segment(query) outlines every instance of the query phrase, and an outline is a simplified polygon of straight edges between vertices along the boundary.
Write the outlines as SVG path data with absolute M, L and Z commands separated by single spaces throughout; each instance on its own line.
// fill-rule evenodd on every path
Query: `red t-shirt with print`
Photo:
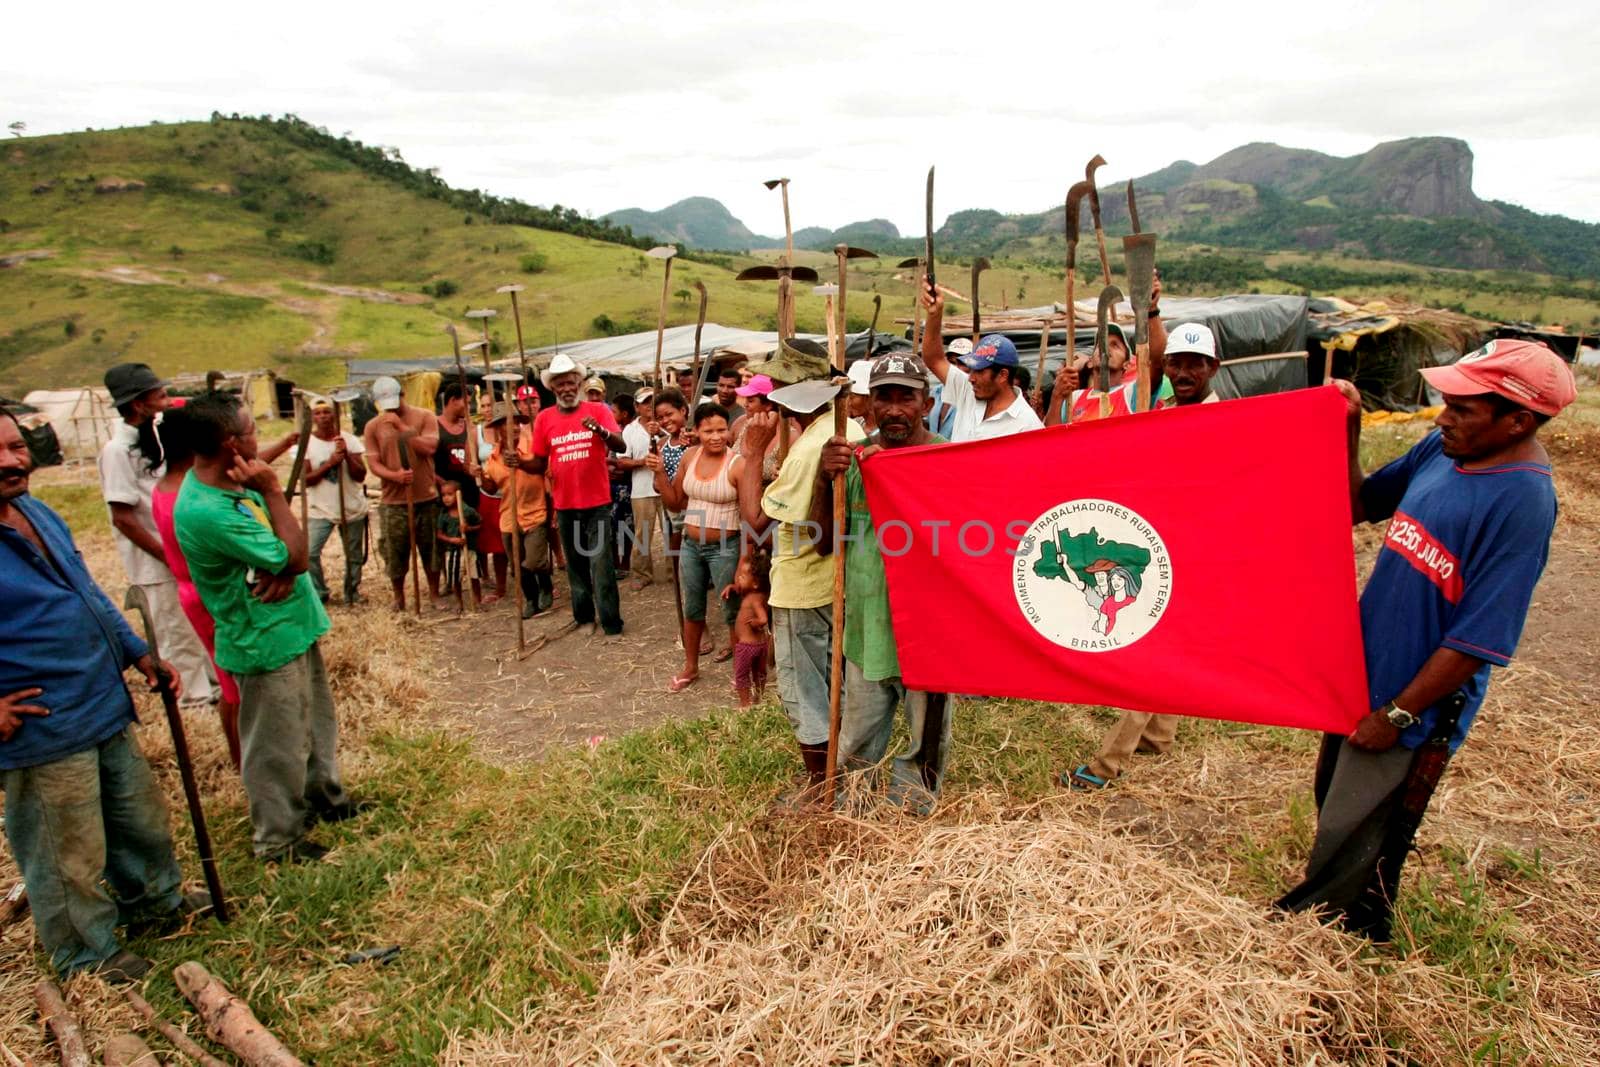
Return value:
M 532 452 L 536 456 L 549 458 L 547 476 L 555 507 L 559 510 L 574 510 L 611 504 L 610 482 L 605 444 L 596 434 L 583 425 L 585 419 L 592 418 L 603 428 L 612 433 L 620 432 L 609 406 L 593 402 L 581 402 L 573 412 L 563 412 L 557 407 L 544 408 L 535 417 L 532 434 Z

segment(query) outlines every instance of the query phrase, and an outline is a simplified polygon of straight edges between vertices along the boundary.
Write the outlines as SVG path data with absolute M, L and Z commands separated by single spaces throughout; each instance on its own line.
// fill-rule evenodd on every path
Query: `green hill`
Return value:
M 746 250 L 776 243 L 771 239 L 754 234 L 719 201 L 708 197 L 690 197 L 655 212 L 634 208 L 611 212 L 605 220 L 656 240 L 674 242 L 701 249 Z
M 104 367 L 122 360 L 146 360 L 163 373 L 274 366 L 311 385 L 342 379 L 341 359 L 448 354 L 447 321 L 473 336 L 461 312 L 476 306 L 496 307 L 492 336 L 501 350 L 514 350 L 516 338 L 507 300 L 494 287 L 521 281 L 524 336 L 528 346 L 654 324 L 660 293 L 660 265 L 639 252 L 652 242 L 560 207 L 541 208 L 446 186 L 431 173 L 408 167 L 396 151 L 339 139 L 299 121 L 212 117 L 211 121 L 12 140 L 0 158 L 0 394 L 97 381 Z M 773 318 L 770 286 L 733 283 L 729 259 L 679 260 L 672 275 L 674 291 L 701 279 L 711 292 L 709 318 L 758 326 Z M 669 323 L 693 322 L 695 305 L 680 298 L 669 301 Z M 802 318 L 822 319 L 819 307 L 802 306 Z

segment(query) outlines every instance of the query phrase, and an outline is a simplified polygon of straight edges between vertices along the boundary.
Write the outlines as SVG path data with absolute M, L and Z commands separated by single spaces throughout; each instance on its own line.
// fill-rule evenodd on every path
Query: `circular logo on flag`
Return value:
M 1056 644 L 1075 651 L 1102 652 L 1127 647 L 1154 630 L 1171 600 L 1172 570 L 1168 549 L 1157 531 L 1145 518 L 1126 506 L 1105 499 L 1083 498 L 1062 503 L 1043 513 L 1030 525 L 1019 546 L 1013 565 L 1013 588 L 1019 609 L 1037 633 Z

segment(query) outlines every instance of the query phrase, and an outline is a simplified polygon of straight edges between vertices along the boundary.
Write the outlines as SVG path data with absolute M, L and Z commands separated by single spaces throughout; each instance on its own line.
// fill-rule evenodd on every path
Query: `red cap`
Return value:
M 1495 339 L 1449 366 L 1425 368 L 1420 371 L 1428 383 L 1443 394 L 1465 396 L 1495 393 L 1537 413 L 1554 416 L 1576 399 L 1576 385 L 1571 369 L 1552 349 L 1542 343 L 1512 339 Z
M 530 384 L 525 384 L 517 388 L 515 396 L 517 400 L 538 398 L 538 392 L 536 388 Z

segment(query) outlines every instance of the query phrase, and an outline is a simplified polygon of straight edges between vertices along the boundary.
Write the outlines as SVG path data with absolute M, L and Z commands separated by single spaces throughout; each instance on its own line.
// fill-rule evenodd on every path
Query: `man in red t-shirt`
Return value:
M 544 475 L 550 486 L 566 560 L 574 622 L 581 626 L 598 625 L 608 637 L 620 634 L 623 627 L 615 571 L 614 534 L 607 452 L 622 453 L 626 444 L 607 404 L 583 401 L 579 394 L 586 370 L 564 353 L 558 353 L 540 376 L 545 386 L 556 395 L 556 407 L 540 411 L 533 423 L 531 471 Z

